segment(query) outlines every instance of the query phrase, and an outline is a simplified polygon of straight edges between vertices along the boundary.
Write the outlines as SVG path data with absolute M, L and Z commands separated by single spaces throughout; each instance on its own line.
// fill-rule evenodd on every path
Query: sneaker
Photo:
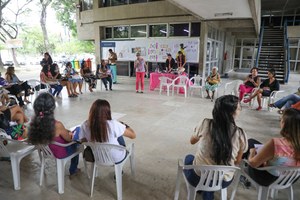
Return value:
M 243 188 L 249 189 L 251 186 L 251 182 L 244 176 L 240 176 L 240 183 L 245 187 Z
M 268 105 L 270 108 L 276 108 L 276 105 L 273 103 L 272 103 Z

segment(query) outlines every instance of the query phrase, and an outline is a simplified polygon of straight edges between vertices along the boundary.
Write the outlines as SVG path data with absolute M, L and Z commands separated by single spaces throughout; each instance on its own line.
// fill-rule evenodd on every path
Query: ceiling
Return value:
M 271 14 L 272 16 L 293 15 L 300 15 L 300 0 L 167 0 L 176 5 L 182 9 L 203 21 L 212 21 L 216 23 L 219 27 L 224 29 L 229 32 L 231 32 L 235 35 L 247 36 L 247 35 L 256 37 L 259 33 L 260 27 L 261 16 L 267 16 Z
M 300 0 L 261 0 L 261 9 L 262 15 L 267 15 L 271 14 L 276 16 L 289 15 L 294 15 L 295 13 L 298 15 L 300 15 Z

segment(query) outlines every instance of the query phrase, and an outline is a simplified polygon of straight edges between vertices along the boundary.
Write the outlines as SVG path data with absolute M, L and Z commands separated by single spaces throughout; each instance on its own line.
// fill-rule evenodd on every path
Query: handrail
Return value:
M 256 67 L 258 67 L 258 63 L 261 49 L 263 37 L 264 31 L 264 21 L 263 19 L 261 27 L 260 32 L 259 44 L 256 57 L 255 66 Z
M 284 40 L 285 56 L 285 65 L 286 63 L 285 72 L 285 76 L 286 74 L 284 82 L 287 83 L 289 79 L 290 69 L 290 57 L 289 40 L 287 34 L 287 20 L 285 20 L 284 27 Z

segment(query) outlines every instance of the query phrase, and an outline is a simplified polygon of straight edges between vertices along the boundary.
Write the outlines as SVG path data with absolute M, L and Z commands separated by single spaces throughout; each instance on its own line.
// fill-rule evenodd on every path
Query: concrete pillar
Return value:
M 98 26 L 99 25 L 95 25 L 96 27 L 94 28 L 95 32 L 95 55 L 96 61 L 95 59 L 96 65 L 99 64 L 100 64 L 101 58 L 101 50 L 100 43 L 103 37 L 104 33 L 103 28 Z
M 202 73 L 202 77 L 205 77 L 206 62 L 207 44 L 207 40 L 208 26 L 207 22 L 201 22 L 201 31 L 200 36 L 199 53 L 199 63 L 198 74 Z

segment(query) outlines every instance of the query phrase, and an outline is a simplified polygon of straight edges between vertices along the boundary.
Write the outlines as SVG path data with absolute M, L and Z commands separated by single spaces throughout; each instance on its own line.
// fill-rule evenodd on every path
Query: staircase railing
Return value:
M 287 20 L 285 20 L 284 25 L 284 41 L 285 57 L 285 78 L 284 82 L 287 83 L 289 79 L 290 69 L 290 54 L 289 41 L 287 33 Z
M 263 19 L 261 26 L 260 32 L 259 43 L 256 57 L 255 66 L 256 67 L 258 67 L 259 58 L 262 44 L 264 31 L 264 21 Z

